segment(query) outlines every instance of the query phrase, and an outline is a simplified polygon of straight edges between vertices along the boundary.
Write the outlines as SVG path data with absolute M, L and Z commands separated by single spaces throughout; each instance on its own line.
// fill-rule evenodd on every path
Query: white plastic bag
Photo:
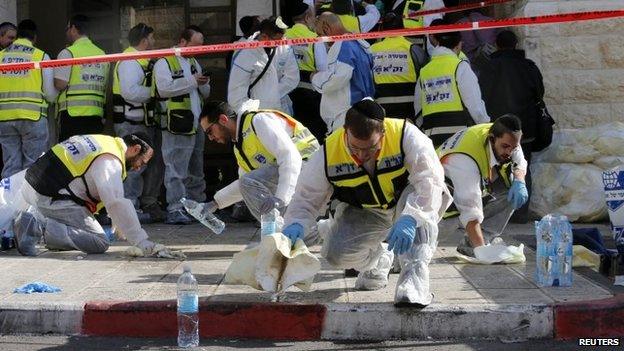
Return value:
M 0 180 L 0 230 L 12 231 L 12 221 L 16 216 L 18 212 L 27 210 L 29 206 L 22 196 L 21 190 L 25 175 L 25 170 L 7 178 Z

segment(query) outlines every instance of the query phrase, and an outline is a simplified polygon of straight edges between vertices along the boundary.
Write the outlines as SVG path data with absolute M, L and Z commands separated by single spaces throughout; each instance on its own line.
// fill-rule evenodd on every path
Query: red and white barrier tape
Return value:
M 473 9 L 488 7 L 499 4 L 516 1 L 514 0 L 490 0 L 476 3 L 467 4 L 450 7 L 446 7 L 437 9 L 427 10 L 420 10 L 413 13 L 408 16 L 403 17 L 405 18 L 412 18 L 417 17 L 434 14 L 441 14 L 457 12 Z
M 401 36 L 407 36 L 442 33 L 447 32 L 510 27 L 542 25 L 619 18 L 624 17 L 624 10 L 582 12 L 529 17 L 525 17 L 462 23 L 423 28 L 394 30 L 378 32 L 361 33 L 327 37 L 306 38 L 228 43 L 200 46 L 154 50 L 129 53 L 121 53 L 77 58 L 50 60 L 38 62 L 29 62 L 0 64 L 0 71 L 16 71 L 86 64 L 122 61 L 129 60 L 159 58 L 167 56 L 192 56 L 212 53 L 246 49 L 252 49 L 285 45 L 297 45 L 310 44 L 318 42 L 332 42 L 365 39 L 372 39 Z

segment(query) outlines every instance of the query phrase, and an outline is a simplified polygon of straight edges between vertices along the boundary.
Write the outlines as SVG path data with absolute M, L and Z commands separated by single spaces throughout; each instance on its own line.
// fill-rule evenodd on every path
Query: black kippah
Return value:
M 354 104 L 352 107 L 355 110 L 359 113 L 369 118 L 374 120 L 383 121 L 385 117 L 385 111 L 382 106 L 377 103 L 371 99 L 366 98 Z

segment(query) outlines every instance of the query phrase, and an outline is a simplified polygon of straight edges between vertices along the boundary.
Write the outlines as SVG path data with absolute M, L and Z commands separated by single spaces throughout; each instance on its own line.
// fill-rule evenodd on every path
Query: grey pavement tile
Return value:
M 482 289 L 534 289 L 537 287 L 511 268 L 512 265 L 478 265 L 465 264 L 461 265 L 456 265 L 457 268 L 475 288 Z
M 538 289 L 478 289 L 478 292 L 489 302 L 497 304 L 549 304 L 555 301 Z

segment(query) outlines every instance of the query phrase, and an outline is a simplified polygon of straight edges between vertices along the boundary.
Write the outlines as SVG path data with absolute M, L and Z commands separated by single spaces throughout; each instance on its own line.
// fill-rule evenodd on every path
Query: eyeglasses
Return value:
M 346 133 L 348 148 L 354 153 L 372 153 L 377 152 L 382 141 L 384 136 L 383 135 L 379 138 L 377 142 L 370 147 L 364 148 L 357 147 L 352 144 L 348 133 Z
M 211 123 L 210 123 L 204 131 L 205 135 L 209 137 L 210 138 L 214 137 L 213 136 L 212 130 L 211 127 L 217 123 L 215 122 Z

